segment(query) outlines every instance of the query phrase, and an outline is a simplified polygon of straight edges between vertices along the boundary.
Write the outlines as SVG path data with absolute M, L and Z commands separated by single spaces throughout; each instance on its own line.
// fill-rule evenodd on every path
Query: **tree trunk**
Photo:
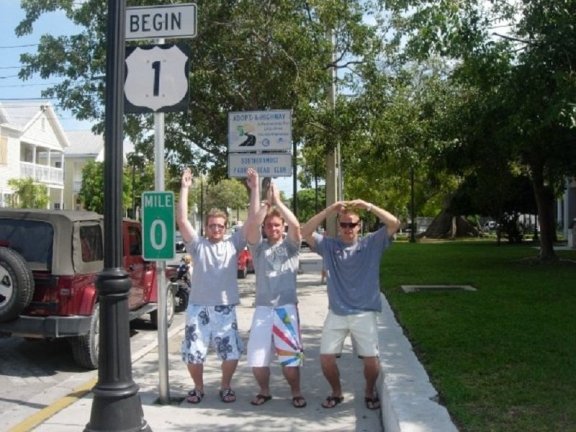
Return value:
M 478 237 L 479 233 L 478 229 L 467 221 L 464 217 L 450 214 L 444 210 L 438 215 L 437 215 L 422 236 L 429 238 L 443 238 L 454 239 L 460 237 Z
M 551 262 L 558 261 L 558 257 L 554 250 L 555 227 L 554 212 L 554 196 L 550 188 L 545 185 L 543 179 L 543 167 L 539 166 L 537 170 L 533 167 L 532 176 L 532 180 L 534 192 L 538 210 L 538 219 L 540 227 L 540 248 L 539 257 L 541 262 Z

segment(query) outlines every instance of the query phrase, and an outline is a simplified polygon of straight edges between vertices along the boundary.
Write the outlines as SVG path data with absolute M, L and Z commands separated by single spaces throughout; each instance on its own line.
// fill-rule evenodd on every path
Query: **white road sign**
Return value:
M 163 5 L 147 7 L 126 7 L 125 26 L 126 30 L 125 39 L 128 40 L 145 39 L 166 38 L 191 38 L 195 37 L 197 32 L 196 25 L 197 18 L 196 9 L 196 4 L 178 4 L 174 5 Z
M 129 47 L 127 50 L 126 63 L 126 77 L 124 89 L 127 103 L 125 107 L 126 112 L 184 111 L 187 107 L 188 85 L 188 57 L 178 45 L 154 45 L 150 46 Z
M 228 152 L 278 151 L 287 151 L 291 150 L 292 143 L 291 120 L 291 110 L 270 110 L 264 111 L 230 112 L 228 115 Z
M 246 177 L 246 172 L 248 168 L 255 168 L 261 177 L 288 177 L 292 175 L 292 158 L 290 153 L 267 153 L 257 154 L 235 153 L 229 153 L 228 158 L 228 173 L 229 177 Z

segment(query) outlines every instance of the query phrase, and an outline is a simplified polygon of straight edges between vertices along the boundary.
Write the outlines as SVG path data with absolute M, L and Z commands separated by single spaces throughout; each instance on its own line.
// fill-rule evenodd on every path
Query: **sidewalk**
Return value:
M 456 431 L 445 409 L 433 401 L 436 393 L 393 317 L 387 303 L 380 330 L 383 373 L 378 386 L 383 405 L 382 410 L 370 411 L 364 407 L 362 362 L 353 355 L 349 340 L 339 363 L 344 391 L 344 402 L 333 409 L 323 409 L 320 404 L 330 391 L 319 366 L 319 345 L 321 329 L 327 309 L 326 287 L 320 284 L 320 261 L 315 254 L 303 253 L 301 257 L 301 273 L 298 277 L 299 307 L 306 359 L 302 371 L 302 391 L 309 405 L 301 409 L 292 408 L 290 393 L 277 364 L 272 365 L 271 391 L 274 399 L 259 408 L 249 404 L 258 389 L 250 369 L 242 358 L 232 382 L 238 401 L 230 404 L 222 403 L 218 397 L 220 375 L 219 362 L 211 352 L 204 370 L 206 396 L 199 405 L 191 405 L 184 400 L 186 393 L 194 386 L 180 357 L 181 328 L 169 341 L 169 382 L 171 405 L 158 405 L 158 355 L 155 349 L 133 363 L 133 379 L 140 387 L 140 395 L 145 419 L 153 431 L 183 431 L 192 430 L 196 432 L 237 431 L 298 431 L 431 432 L 445 432 Z M 42 432 L 82 431 L 89 422 L 93 396 L 89 394 L 48 419 L 34 430 Z M 253 283 L 241 283 L 241 303 L 237 308 L 239 323 L 245 342 L 252 317 Z

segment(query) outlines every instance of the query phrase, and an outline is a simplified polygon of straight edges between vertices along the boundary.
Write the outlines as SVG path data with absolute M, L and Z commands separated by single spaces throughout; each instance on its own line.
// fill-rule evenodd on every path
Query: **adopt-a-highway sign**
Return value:
M 292 144 L 292 132 L 291 127 L 292 123 L 291 114 L 291 110 L 269 110 L 263 111 L 230 112 L 228 115 L 228 149 L 230 153 L 239 152 L 270 151 L 290 151 Z

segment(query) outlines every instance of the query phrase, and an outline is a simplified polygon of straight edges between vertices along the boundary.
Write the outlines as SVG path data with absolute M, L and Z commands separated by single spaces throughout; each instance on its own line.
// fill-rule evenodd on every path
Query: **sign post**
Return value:
M 127 40 L 156 39 L 158 45 L 150 47 L 137 47 L 131 50 L 129 57 L 126 57 L 127 72 L 124 92 L 127 110 L 131 112 L 154 112 L 155 191 L 160 194 L 164 189 L 164 113 L 170 111 L 186 111 L 188 106 L 189 88 L 188 55 L 178 45 L 162 46 L 165 38 L 192 38 L 196 36 L 196 4 L 178 4 L 147 7 L 136 7 L 126 8 L 125 25 Z M 167 307 L 167 290 L 165 274 L 166 260 L 174 258 L 174 198 L 166 195 L 143 196 L 142 203 L 144 208 L 145 198 L 149 200 L 151 214 L 142 216 L 150 223 L 148 227 L 144 226 L 145 258 L 157 259 L 158 311 L 159 392 L 159 401 L 164 404 L 170 404 L 168 376 Z M 173 208 L 170 216 L 166 215 L 169 207 Z

